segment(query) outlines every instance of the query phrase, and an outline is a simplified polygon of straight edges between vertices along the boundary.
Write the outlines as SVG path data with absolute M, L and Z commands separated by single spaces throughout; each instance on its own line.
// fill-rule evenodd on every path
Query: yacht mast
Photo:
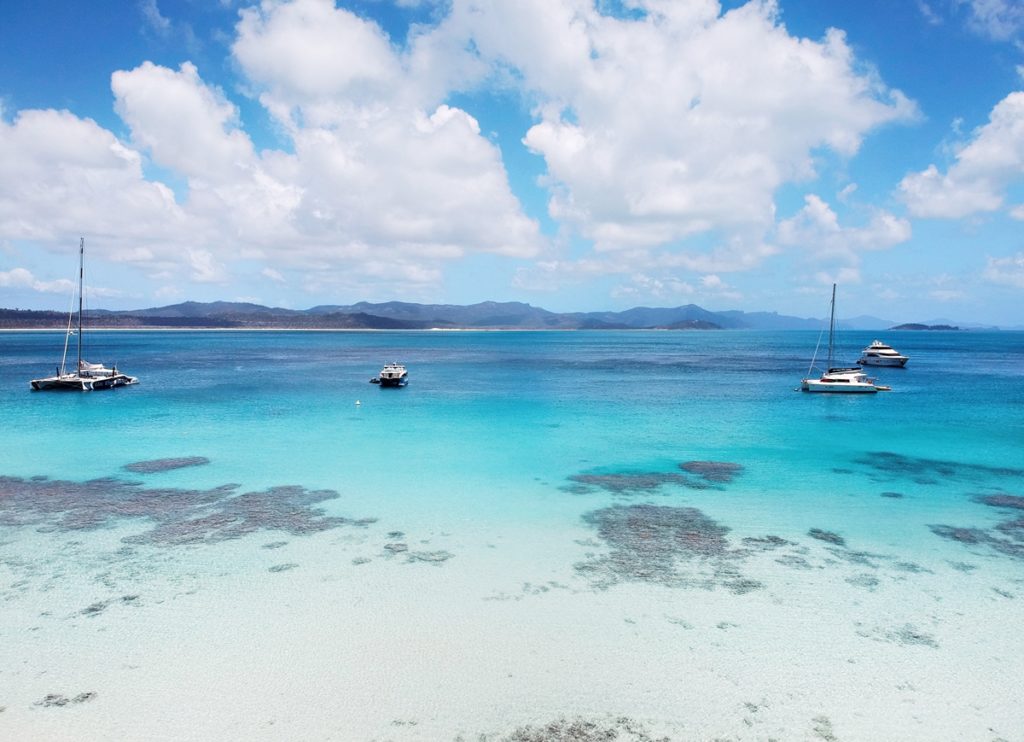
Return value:
M 832 292 L 829 337 L 828 356 L 827 369 L 833 368 L 834 344 L 835 309 L 835 299 L 836 285 L 834 282 Z
M 84 255 L 84 238 L 80 238 L 80 262 L 79 285 L 78 331 L 78 363 L 76 369 L 76 375 L 81 373 L 82 365 L 82 322 L 83 300 Z

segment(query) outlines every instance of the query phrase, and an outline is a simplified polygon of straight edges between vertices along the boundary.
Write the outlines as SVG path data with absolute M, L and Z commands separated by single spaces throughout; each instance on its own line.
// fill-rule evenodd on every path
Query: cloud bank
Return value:
M 296 285 L 313 294 L 385 291 L 399 297 L 438 288 L 450 262 L 483 253 L 509 259 L 519 286 L 613 274 L 663 291 L 732 291 L 719 273 L 748 270 L 816 230 L 847 260 L 859 248 L 887 247 L 906 239 L 907 223 L 881 212 L 861 231 L 833 230 L 821 202 L 777 225 L 775 197 L 781 186 L 813 182 L 820 152 L 851 158 L 872 130 L 916 117 L 915 105 L 858 61 L 842 32 L 832 29 L 820 40 L 798 38 L 783 26 L 776 2 L 757 0 L 725 13 L 715 0 L 638 0 L 627 17 L 604 13 L 590 0 L 453 0 L 445 16 L 396 40 L 373 22 L 324 0 L 267 1 L 240 11 L 229 51 L 240 78 L 231 90 L 211 84 L 192 61 L 172 68 L 145 61 L 110 76 L 115 108 L 128 133 L 125 139 L 69 111 L 23 110 L 0 122 L 0 238 L 52 243 L 83 232 L 101 237 L 96 248 L 170 287 L 179 281 L 230 282 L 247 272 L 267 286 Z M 529 108 L 531 122 L 521 133 L 521 146 L 543 161 L 548 217 L 559 233 L 547 235 L 511 187 L 502 149 L 451 96 L 498 85 L 510 90 Z M 991 208 L 999 183 L 979 177 L 986 142 L 1002 139 L 1003 118 L 1018 119 L 1021 102 L 1010 96 L 991 134 L 981 133 L 946 176 L 931 171 L 907 177 L 902 192 L 916 214 L 943 209 L 943 191 L 969 192 L 975 208 Z M 234 98 L 244 93 L 258 102 L 287 146 L 259 150 Z M 168 18 L 150 1 L 144 7 L 151 24 Z M 568 257 L 562 246 L 575 239 L 587 254 Z M 697 273 L 689 279 L 666 277 L 665 272 Z

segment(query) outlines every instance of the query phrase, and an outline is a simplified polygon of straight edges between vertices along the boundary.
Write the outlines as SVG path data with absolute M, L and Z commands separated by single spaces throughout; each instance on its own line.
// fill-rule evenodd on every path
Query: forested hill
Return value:
M 692 304 L 670 308 L 637 307 L 617 312 L 556 313 L 521 302 L 485 302 L 469 305 L 425 304 L 396 302 L 317 306 L 304 310 L 285 309 L 240 302 L 186 302 L 168 306 L 126 311 L 86 310 L 85 321 L 89 327 L 101 328 L 346 329 L 658 329 L 685 330 L 746 329 L 770 330 L 821 329 L 824 320 L 786 316 L 771 312 L 710 311 Z M 67 325 L 68 315 L 60 312 L 13 309 L 0 309 L 0 328 L 61 328 Z M 840 321 L 840 326 L 849 329 L 887 329 L 896 323 L 872 317 L 859 317 Z

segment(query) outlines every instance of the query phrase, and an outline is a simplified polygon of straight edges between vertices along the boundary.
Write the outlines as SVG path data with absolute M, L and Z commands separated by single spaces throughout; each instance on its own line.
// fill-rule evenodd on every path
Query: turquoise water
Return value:
M 17 430 L 0 452 L 0 473 L 82 480 L 121 474 L 124 463 L 175 456 L 202 455 L 212 460 L 208 467 L 161 474 L 160 484 L 207 486 L 236 482 L 250 489 L 286 484 L 336 489 L 362 502 L 401 498 L 403 507 L 437 511 L 417 493 L 426 486 L 475 509 L 497 509 L 503 517 L 532 517 L 515 503 L 516 493 L 546 481 L 554 498 L 567 477 L 589 471 L 670 470 L 680 461 L 708 459 L 741 463 L 746 469 L 729 494 L 808 499 L 807 506 L 821 507 L 822 498 L 850 493 L 878 494 L 877 472 L 854 462 L 872 451 L 995 467 L 1024 467 L 1024 336 L 1016 333 L 902 334 L 892 341 L 912 359 L 907 369 L 878 369 L 874 374 L 894 391 L 861 399 L 794 393 L 816 339 L 816 333 L 668 332 L 578 333 L 252 333 L 96 333 L 89 339 L 95 355 L 122 357 L 122 366 L 142 379 L 140 386 L 109 395 L 27 394 L 27 379 L 47 371 L 58 341 L 53 334 L 1 334 L 0 401 L 8 428 Z M 412 371 L 409 389 L 385 391 L 367 383 L 386 359 L 401 359 Z M 962 500 L 963 481 L 927 485 L 928 499 Z M 871 340 L 870 334 L 846 333 L 851 354 Z M 976 472 L 978 487 L 1006 484 Z M 923 485 L 893 480 L 893 486 L 918 491 Z
M 488 610 L 462 627 L 468 636 L 484 636 L 509 616 L 498 597 L 512 595 L 554 612 L 519 616 L 544 638 L 554 616 L 577 616 L 566 597 L 531 597 L 548 591 L 604 602 L 611 613 L 638 602 L 713 600 L 714 609 L 748 616 L 756 601 L 793 607 L 792 615 L 759 628 L 795 642 L 800 631 L 848 635 L 864 661 L 897 662 L 911 651 L 949 652 L 959 662 L 972 654 L 928 605 L 942 599 L 942 585 L 958 594 L 957 616 L 981 606 L 976 622 L 1024 615 L 1024 511 L 1024 409 L 1024 333 L 887 333 L 883 339 L 911 357 L 907 368 L 872 370 L 893 392 L 851 397 L 795 393 L 818 338 L 817 332 L 94 332 L 85 357 L 117 366 L 142 381 L 137 387 L 86 394 L 30 393 L 28 380 L 51 372 L 63 338 L 55 333 L 0 333 L 0 407 L 5 433 L 0 455 L 0 552 L 7 665 L 0 665 L 0 724 L 54 738 L 71 733 L 58 713 L 94 714 L 85 720 L 100 737 L 114 732 L 128 690 L 84 659 L 76 666 L 86 699 L 61 688 L 61 661 L 44 660 L 31 642 L 41 632 L 75 647 L 102 627 L 123 638 L 162 625 L 151 655 L 173 665 L 170 628 L 183 616 L 175 596 L 187 595 L 200 636 L 220 614 L 258 598 L 268 575 L 295 590 L 337 581 L 370 605 L 386 583 L 391 601 L 378 610 L 410 610 L 409 596 L 425 590 L 450 612 Z M 367 714 L 345 728 L 275 717 L 284 737 L 453 739 L 460 734 L 509 734 L 517 727 L 550 721 L 531 703 L 497 721 L 480 709 L 436 711 L 410 722 Z M 673 733 L 755 738 L 738 704 L 733 727 L 690 726 L 682 733 L 672 705 L 618 704 L 645 683 L 608 680 L 582 702 L 564 697 L 551 714 L 628 713 Z M 1017 740 L 1024 720 L 979 680 L 992 705 L 963 722 L 967 738 L 986 724 Z M 994 639 L 979 662 L 990 679 L 1023 665 L 1021 641 Z M 367 382 L 390 359 L 407 365 L 411 381 L 405 389 L 381 389 Z M 790 708 L 771 722 L 782 736 L 812 735 L 815 713 L 789 719 Z M 124 469 L 134 462 L 202 456 L 208 463 L 141 473 Z M 832 584 L 838 601 L 808 630 L 802 600 L 828 602 Z M 907 606 L 893 629 L 870 624 L 879 607 Z M 907 721 L 897 739 L 935 739 L 927 721 Z M 196 727 L 224 738 L 260 736 L 240 719 L 231 728 Z M 848 332 L 841 339 L 850 361 L 876 334 Z M 949 703 L 937 689 L 917 692 L 918 711 Z M 461 674 L 485 687 L 494 677 L 467 660 Z M 569 666 L 591 651 L 564 638 Z M 842 690 L 837 685 L 828 719 L 840 725 Z M 616 678 L 629 674 L 632 661 L 619 656 Z M 415 555 L 417 572 L 391 568 Z M 67 704 L 42 703 L 50 693 L 66 695 Z M 847 719 L 854 740 L 864 720 Z M 646 535 L 670 534 L 651 548 Z M 267 645 L 265 660 L 285 650 Z

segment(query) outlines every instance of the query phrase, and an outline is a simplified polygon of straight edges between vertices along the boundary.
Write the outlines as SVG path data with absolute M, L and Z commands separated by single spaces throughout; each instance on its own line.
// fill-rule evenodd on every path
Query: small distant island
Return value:
M 935 331 L 959 331 L 961 327 L 943 324 L 930 325 L 915 323 L 905 323 L 889 328 L 893 330 Z

